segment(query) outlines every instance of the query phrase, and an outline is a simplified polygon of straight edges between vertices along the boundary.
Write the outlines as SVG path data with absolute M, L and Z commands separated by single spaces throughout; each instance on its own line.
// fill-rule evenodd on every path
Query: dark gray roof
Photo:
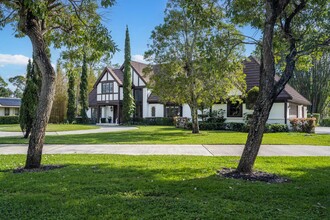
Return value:
M 4 107 L 8 106 L 9 107 L 20 107 L 21 103 L 21 99 L 17 98 L 8 98 L 0 97 L 0 106 Z
M 255 86 L 259 86 L 260 72 L 260 65 L 259 61 L 255 58 L 251 56 L 250 56 L 248 60 L 243 61 L 244 67 L 243 71 L 246 75 L 247 90 L 249 90 L 253 87 Z M 288 84 L 287 83 L 285 87 L 282 91 L 278 96 L 276 100 L 277 101 L 287 101 L 303 105 L 311 105 L 310 101 L 308 100 L 304 97 Z M 277 75 L 275 75 L 275 81 L 277 81 L 281 78 Z

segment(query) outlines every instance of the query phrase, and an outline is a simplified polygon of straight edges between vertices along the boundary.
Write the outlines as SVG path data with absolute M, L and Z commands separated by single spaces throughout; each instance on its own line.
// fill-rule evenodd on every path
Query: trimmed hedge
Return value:
M 242 132 L 248 132 L 249 130 L 249 126 L 244 123 L 229 122 L 227 123 L 214 123 L 200 122 L 199 125 L 200 130 L 224 130 Z M 284 132 L 288 132 L 289 130 L 287 125 L 279 124 L 266 124 L 266 127 L 265 132 L 268 133 Z M 192 124 L 191 122 L 187 124 L 187 129 L 191 130 L 192 128 Z
M 330 118 L 325 118 L 321 120 L 320 125 L 324 127 L 330 127 Z
M 174 125 L 174 121 L 173 118 L 159 117 L 152 117 L 148 118 L 133 118 L 129 124 L 136 125 L 158 125 L 165 126 L 170 125 L 168 126 Z
M 19 116 L 0 116 L 0 124 L 18 124 L 19 122 Z

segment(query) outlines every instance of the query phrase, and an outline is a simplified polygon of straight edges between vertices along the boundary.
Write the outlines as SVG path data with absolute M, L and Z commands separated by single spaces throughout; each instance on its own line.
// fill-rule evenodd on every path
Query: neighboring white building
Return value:
M 19 115 L 19 110 L 21 103 L 21 99 L 17 98 L 14 98 L 0 97 L 0 116 L 15 116 Z
M 122 120 L 123 80 L 123 66 L 119 69 L 105 68 L 101 75 L 95 84 L 93 89 L 89 95 L 89 116 L 96 119 L 99 123 L 102 118 L 111 118 L 112 123 L 120 123 Z M 179 116 L 191 118 L 191 112 L 189 106 L 185 104 L 183 105 L 164 104 L 160 102 L 159 98 L 146 86 L 149 81 L 148 77 L 144 77 L 143 70 L 147 65 L 142 63 L 131 61 L 132 73 L 133 92 L 136 103 L 136 111 L 134 117 L 140 118 L 155 117 L 168 117 Z M 289 85 L 286 85 L 285 89 L 280 93 L 275 102 L 269 116 L 268 123 L 272 123 L 289 124 L 288 118 L 302 118 L 307 117 L 307 107 L 311 103 Z M 227 122 L 244 122 L 243 117 L 245 113 L 252 113 L 253 111 L 246 108 L 245 103 L 238 105 L 234 105 L 230 103 L 221 103 L 212 105 L 212 110 L 223 110 Z M 259 85 L 260 63 L 254 58 L 250 56 L 249 60 L 244 61 L 244 72 L 246 75 L 247 90 Z

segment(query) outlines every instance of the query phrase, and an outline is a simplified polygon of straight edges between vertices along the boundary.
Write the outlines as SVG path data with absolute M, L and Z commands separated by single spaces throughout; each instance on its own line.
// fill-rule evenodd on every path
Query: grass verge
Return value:
M 43 164 L 57 164 L 68 165 L 63 168 L 45 172 L 16 174 L 2 171 L 22 166 L 25 158 L 22 154 L 12 156 L 0 156 L 0 219 L 174 219 L 326 219 L 330 214 L 329 188 L 330 162 L 330 157 L 258 157 L 256 164 L 256 169 L 277 174 L 291 179 L 291 183 L 279 184 L 270 184 L 223 178 L 215 175 L 217 169 L 224 167 L 236 167 L 238 157 L 204 157 L 182 156 L 130 156 L 108 155 L 47 155 L 43 157 Z
M 134 130 L 106 133 L 101 133 L 77 135 L 53 136 L 46 137 L 45 143 L 50 144 L 245 144 L 248 133 L 219 131 L 203 131 L 199 134 L 193 134 L 189 131 L 168 126 L 140 126 L 139 129 Z M 324 135 L 310 134 L 289 132 L 287 133 L 264 133 L 263 144 L 286 144 L 291 145 L 297 144 L 306 145 L 322 145 L 326 146 L 330 145 L 330 135 Z M 7 138 L 0 138 L 0 143 L 7 144 L 14 144 L 27 143 L 27 140 L 24 140 L 20 137 L 9 137 Z
M 100 128 L 98 126 L 90 125 L 72 124 L 48 124 L 46 131 L 51 132 L 67 131 L 82 130 L 96 129 Z M 0 127 L 0 131 L 9 132 L 21 132 L 20 126 L 17 124 L 1 124 Z

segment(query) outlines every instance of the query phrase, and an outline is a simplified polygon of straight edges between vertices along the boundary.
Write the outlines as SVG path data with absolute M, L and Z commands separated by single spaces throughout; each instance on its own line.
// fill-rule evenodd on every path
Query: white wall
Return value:
M 164 117 L 164 105 L 162 104 L 149 104 L 148 107 L 148 112 L 147 117 L 153 117 L 152 115 L 152 110 L 151 112 L 152 107 L 155 107 L 155 115 L 154 117 Z
M 188 104 L 184 104 L 182 107 L 182 116 L 184 117 L 191 118 L 191 110 Z
M 15 113 L 15 109 L 19 109 L 19 107 L 9 107 L 9 116 L 15 116 L 16 114 Z M 0 107 L 0 116 L 5 116 L 5 107 Z
M 147 88 L 143 88 L 142 91 L 143 98 L 142 101 L 143 105 L 142 103 L 143 109 L 143 113 L 142 117 L 144 118 L 149 116 L 147 115 L 151 115 L 151 110 L 149 108 L 149 104 L 147 100 L 148 96 L 148 90 Z

